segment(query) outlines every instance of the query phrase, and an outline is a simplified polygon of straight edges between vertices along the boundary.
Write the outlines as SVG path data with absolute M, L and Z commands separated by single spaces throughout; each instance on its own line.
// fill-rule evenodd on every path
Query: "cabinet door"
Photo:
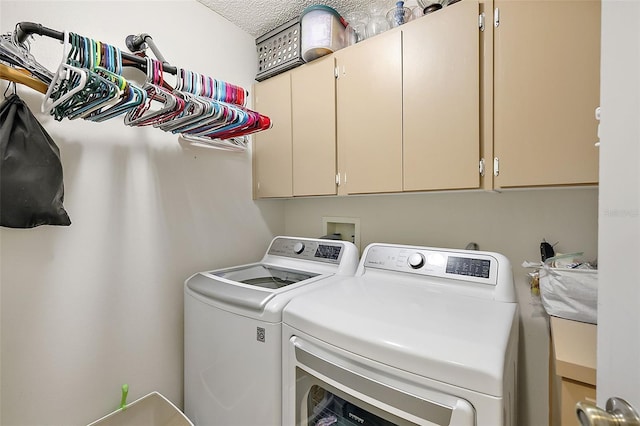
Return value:
M 404 170 L 404 191 L 473 188 L 479 187 L 480 131 L 479 31 L 478 24 L 479 4 L 473 1 L 463 1 L 402 26 L 403 38 Z
M 254 193 L 256 198 L 283 197 L 292 197 L 292 145 L 291 122 L 291 96 L 290 73 L 284 73 L 254 85 L 254 109 L 272 119 L 272 128 L 268 130 L 254 134 L 253 139 Z
M 318 195 L 336 195 L 336 135 L 335 90 L 334 61 L 333 56 L 328 56 L 297 68 L 291 71 L 292 97 L 293 170 L 293 196 Z
M 499 162 L 499 173 L 495 179 L 496 186 L 501 187 L 576 184 L 592 184 L 598 182 L 598 149 L 593 145 L 597 140 L 597 123 L 593 112 L 599 104 L 600 30 L 600 2 L 591 0 L 572 1 L 568 0 L 525 1 L 496 0 L 495 5 L 499 11 L 499 25 L 495 30 L 494 67 L 494 150 Z
M 596 387 L 591 385 L 575 381 L 568 379 L 562 378 L 561 383 L 561 426 L 571 426 L 577 424 L 576 409 L 576 404 L 579 402 L 587 402 L 592 404 L 596 404 Z
M 348 193 L 364 193 L 397 192 L 402 190 L 402 100 L 401 31 L 393 30 L 334 53 L 338 69 L 337 92 L 337 131 L 340 156 L 345 155 L 344 161 L 340 158 L 339 172 Z

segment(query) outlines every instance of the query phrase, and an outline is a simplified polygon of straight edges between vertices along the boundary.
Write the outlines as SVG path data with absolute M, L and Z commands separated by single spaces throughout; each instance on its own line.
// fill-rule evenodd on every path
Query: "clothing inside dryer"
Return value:
M 311 386 L 307 402 L 310 415 L 307 425 L 311 426 L 376 426 L 397 426 L 396 424 L 382 418 L 349 401 L 348 401 L 318 385 Z

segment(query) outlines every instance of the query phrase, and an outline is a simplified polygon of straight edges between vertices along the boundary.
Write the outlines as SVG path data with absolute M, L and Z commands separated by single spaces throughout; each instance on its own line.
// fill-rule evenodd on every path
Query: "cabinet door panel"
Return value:
M 561 386 L 561 426 L 568 426 L 576 424 L 576 404 L 579 402 L 588 402 L 594 404 L 596 403 L 596 387 L 591 385 L 563 378 L 562 377 Z
M 336 129 L 334 59 L 330 56 L 305 65 L 296 69 L 291 72 L 292 96 L 293 171 L 293 196 L 316 195 L 336 195 Z
M 597 123 L 593 113 L 599 103 L 600 23 L 600 2 L 592 0 L 572 1 L 567 0 L 525 1 L 497 0 L 495 4 L 500 10 L 500 23 L 495 32 L 495 62 L 494 91 L 495 95 L 494 138 L 495 155 L 499 158 L 499 174 L 494 181 L 498 187 L 508 187 L 569 184 L 590 184 L 598 182 L 598 149 L 593 145 L 597 140 Z
M 339 74 L 337 85 L 338 145 L 346 147 L 340 151 L 346 155 L 346 167 L 341 171 L 348 193 L 398 192 L 402 190 L 402 100 L 401 67 L 401 31 L 391 31 L 359 43 L 349 48 L 338 51 L 335 55 Z
M 269 117 L 272 121 L 272 129 L 253 134 L 254 186 L 254 193 L 257 198 L 282 197 L 292 197 L 292 146 L 291 123 L 291 96 L 290 73 L 285 73 L 256 84 L 254 88 L 254 104 L 255 110 Z
M 478 168 L 480 140 L 479 28 L 477 24 L 479 8 L 478 3 L 473 1 L 464 1 L 422 18 L 403 27 L 403 40 L 404 166 L 404 191 L 473 188 L 478 188 L 480 181 Z

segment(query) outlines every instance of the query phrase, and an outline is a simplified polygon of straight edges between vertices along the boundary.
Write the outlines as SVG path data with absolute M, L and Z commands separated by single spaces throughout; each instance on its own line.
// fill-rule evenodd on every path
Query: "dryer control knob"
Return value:
M 425 260 L 424 256 L 420 253 L 412 253 L 408 258 L 408 264 L 414 269 L 418 269 L 425 265 Z
M 302 253 L 305 247 L 304 243 L 300 242 L 298 242 L 294 244 L 293 251 L 297 254 L 298 254 Z

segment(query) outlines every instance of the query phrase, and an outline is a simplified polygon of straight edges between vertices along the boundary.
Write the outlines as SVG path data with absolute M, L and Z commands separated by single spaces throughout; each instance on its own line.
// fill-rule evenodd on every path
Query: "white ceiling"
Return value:
M 277 27 L 299 16 L 306 7 L 317 4 L 324 4 L 333 8 L 343 16 L 352 11 L 359 11 L 366 12 L 372 0 L 289 0 L 285 1 L 281 0 L 198 0 L 198 1 L 225 18 L 254 37 L 257 38 Z M 395 0 L 382 0 L 389 4 L 389 9 L 395 4 Z M 406 6 L 416 5 L 416 1 L 405 1 Z

